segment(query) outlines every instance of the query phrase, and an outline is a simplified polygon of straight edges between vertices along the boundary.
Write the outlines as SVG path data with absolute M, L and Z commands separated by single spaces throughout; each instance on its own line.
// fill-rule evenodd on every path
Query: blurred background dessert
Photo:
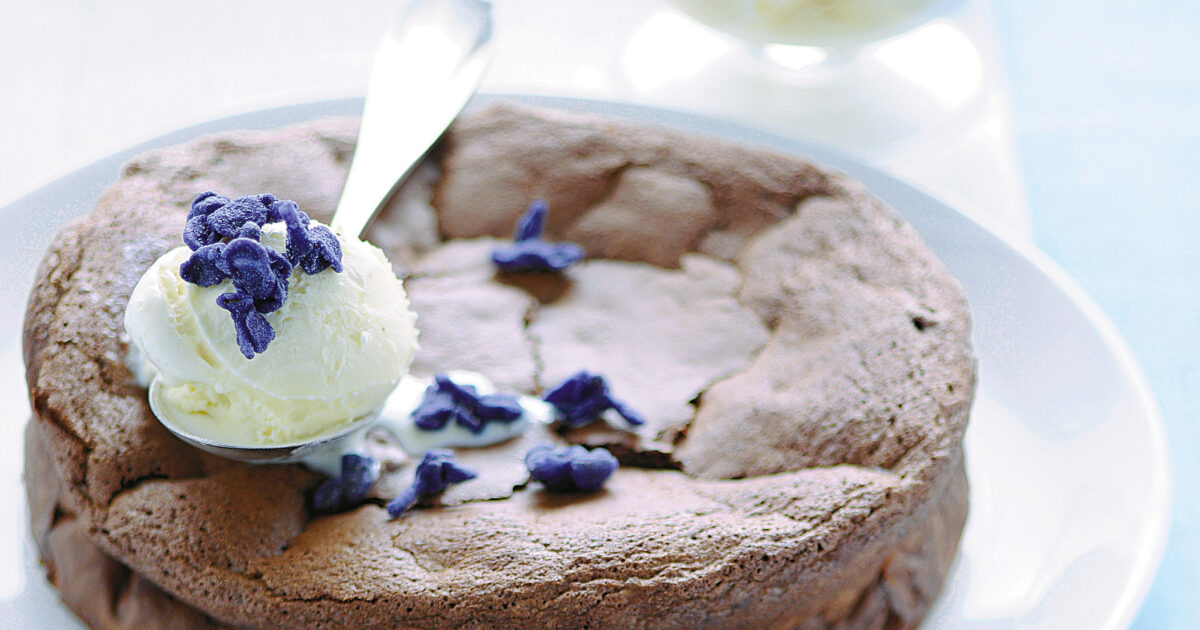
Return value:
M 840 47 L 859 45 L 901 32 L 950 8 L 953 2 L 938 0 L 671 0 L 684 12 L 714 28 L 759 45 L 775 44 L 809 46 Z

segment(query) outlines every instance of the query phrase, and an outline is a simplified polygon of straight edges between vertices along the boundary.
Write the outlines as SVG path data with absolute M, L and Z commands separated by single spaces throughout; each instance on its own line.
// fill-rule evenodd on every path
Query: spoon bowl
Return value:
M 165 404 L 163 386 L 156 378 L 149 387 L 148 397 L 151 410 L 159 421 L 169 432 L 190 445 L 213 454 L 230 459 L 251 463 L 274 464 L 295 462 L 338 450 L 356 440 L 370 428 L 379 417 L 378 413 L 365 415 L 337 428 L 333 431 L 304 440 L 279 444 L 259 445 L 242 445 L 226 443 L 201 436 L 184 429 L 173 415 L 170 406 Z

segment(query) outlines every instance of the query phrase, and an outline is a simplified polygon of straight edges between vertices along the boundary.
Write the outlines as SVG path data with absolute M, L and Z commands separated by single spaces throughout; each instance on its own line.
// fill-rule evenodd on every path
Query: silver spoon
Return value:
M 352 439 L 356 439 L 380 417 L 378 413 L 363 416 L 331 431 L 302 441 L 268 445 L 241 445 L 225 443 L 193 433 L 183 428 L 184 424 L 173 417 L 174 409 L 164 401 L 164 385 L 156 378 L 150 385 L 148 393 L 149 404 L 152 412 L 167 430 L 189 445 L 226 458 L 253 463 L 284 463 L 297 461 L 345 446 Z
M 492 53 L 492 4 L 486 0 L 414 0 L 382 40 L 372 68 L 354 157 L 331 226 L 348 237 L 360 237 L 387 199 L 460 112 L 477 87 Z M 273 445 L 233 445 L 191 434 L 172 418 L 170 406 L 162 403 L 162 386 L 155 379 L 147 392 L 152 412 L 171 433 L 192 446 L 231 459 L 256 463 L 287 463 L 328 452 L 346 445 L 349 440 L 357 438 L 379 418 L 378 413 L 365 415 L 329 433 L 298 442 Z
M 358 238 L 399 184 L 457 116 L 476 89 L 491 57 L 492 7 L 487 0 L 414 0 L 403 16 L 397 28 L 384 37 L 377 54 L 369 83 L 356 149 L 347 179 L 331 224 L 334 230 Z

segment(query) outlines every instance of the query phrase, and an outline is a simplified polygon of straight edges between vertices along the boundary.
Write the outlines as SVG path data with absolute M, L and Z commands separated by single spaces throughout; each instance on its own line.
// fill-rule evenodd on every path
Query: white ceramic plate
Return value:
M 1128 349 L 1092 300 L 1056 265 L 1031 246 L 1005 240 L 919 190 L 837 152 L 713 120 L 656 109 L 592 101 L 515 97 L 528 102 L 618 116 L 796 153 L 854 175 L 913 224 L 966 288 L 974 317 L 974 339 L 979 357 L 980 391 L 967 435 L 967 458 L 971 487 L 971 510 L 958 559 L 941 601 L 923 627 L 966 629 L 1124 628 L 1136 613 L 1161 558 L 1169 516 L 1170 484 L 1162 422 L 1145 380 Z M 0 519 L 0 620 L 19 628 L 80 626 L 45 580 L 29 533 L 21 480 L 22 432 L 28 409 L 18 340 L 23 306 L 40 254 L 63 222 L 87 211 L 129 157 L 146 149 L 180 143 L 203 133 L 240 128 L 269 128 L 326 115 L 358 113 L 359 99 L 297 105 L 228 118 L 171 133 L 72 173 L 0 210 L 0 397 L 10 410 L 0 436 L 0 496 L 10 508 Z

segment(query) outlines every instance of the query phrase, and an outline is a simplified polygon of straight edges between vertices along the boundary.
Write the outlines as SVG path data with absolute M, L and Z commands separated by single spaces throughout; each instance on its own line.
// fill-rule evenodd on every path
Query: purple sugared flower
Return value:
M 550 444 L 541 444 L 531 448 L 524 458 L 532 479 L 540 482 L 549 490 L 559 492 L 579 491 L 590 492 L 600 489 L 619 466 L 618 460 L 605 448 L 596 448 L 590 451 L 581 446 L 557 447 Z
M 245 238 L 257 241 L 261 241 L 261 227 L 259 224 L 252 222 L 246 222 L 238 231 L 237 238 Z
M 262 201 L 259 195 L 240 197 L 224 204 L 207 215 L 209 227 L 217 233 L 224 237 L 235 238 L 246 223 L 253 223 L 261 226 L 267 219 L 267 207 Z
M 293 266 L 281 254 L 257 241 L 246 238 L 237 238 L 230 241 L 225 247 L 224 254 L 225 265 L 229 270 L 235 289 L 250 296 L 255 302 L 255 309 L 261 313 L 272 312 L 281 308 L 287 297 L 288 280 Z
M 287 253 L 289 260 L 295 262 L 308 251 L 310 244 L 307 236 L 310 219 L 308 215 L 299 209 L 298 204 L 290 200 L 284 200 L 271 205 L 270 217 L 285 224 L 287 239 Z
M 340 273 L 343 269 L 341 260 L 342 254 L 340 242 L 328 227 L 321 225 L 317 225 L 309 228 L 307 235 L 310 245 L 307 253 L 298 259 L 298 264 L 307 274 L 314 275 L 328 268 Z
M 639 426 L 645 424 L 645 419 L 628 405 L 612 396 L 609 386 L 602 376 L 581 370 L 565 380 L 546 394 L 542 399 L 555 408 L 559 420 L 568 428 L 577 428 L 590 424 L 598 419 L 609 409 L 613 409 L 632 426 Z
M 216 302 L 218 306 L 230 312 L 235 327 L 236 339 L 239 349 L 247 359 L 251 359 L 258 353 L 264 352 L 275 335 L 274 331 L 263 315 L 256 310 L 254 299 L 249 295 L 240 291 L 222 293 L 217 297 Z
M 341 245 L 337 237 L 325 226 L 309 226 L 309 216 L 301 211 L 293 200 L 279 200 L 272 194 L 250 195 L 232 199 L 207 190 L 194 198 L 184 229 L 183 240 L 194 253 L 180 265 L 180 277 L 186 281 L 204 287 L 213 286 L 228 278 L 232 280 L 234 291 L 218 297 L 217 304 L 230 312 L 237 334 L 239 348 L 248 359 L 264 351 L 274 336 L 274 331 L 263 315 L 280 309 L 287 299 L 288 279 L 295 266 L 312 275 L 331 267 L 336 273 L 343 270 Z M 285 255 L 261 243 L 262 226 L 284 221 L 286 233 Z
M 413 482 L 386 505 L 386 509 L 392 518 L 399 517 L 416 504 L 420 497 L 440 493 L 452 485 L 475 478 L 477 473 L 458 464 L 455 460 L 453 452 L 446 450 L 436 449 L 427 452 L 417 465 Z
M 310 219 L 307 214 L 299 210 L 298 206 L 294 201 L 286 200 L 271 205 L 271 216 L 276 217 L 285 224 L 287 237 L 287 258 L 294 266 L 298 266 L 311 275 L 332 267 L 335 272 L 342 272 L 340 243 L 334 234 L 325 226 L 309 226 Z
M 268 247 L 248 238 L 235 238 L 226 245 L 224 252 L 225 263 L 230 272 L 235 287 L 256 299 L 266 299 L 278 291 L 281 280 L 286 289 L 286 279 L 291 270 L 288 262 Z M 284 272 L 281 279 L 277 271 Z M 279 258 L 272 259 L 272 252 Z
M 204 246 L 220 242 L 221 237 L 210 226 L 206 215 L 197 215 L 187 220 L 183 232 L 183 241 L 189 248 L 195 251 Z
M 229 269 L 225 262 L 224 255 L 225 243 L 217 242 L 197 248 L 191 255 L 180 267 L 180 275 L 183 280 L 203 287 L 208 287 L 219 283 L 229 277 Z
M 486 423 L 491 421 L 512 422 L 521 417 L 522 409 L 515 396 L 504 394 L 478 394 L 474 386 L 456 384 L 447 374 L 436 374 L 433 382 L 426 390 L 421 402 L 411 415 L 415 425 L 422 430 L 433 431 L 440 430 L 452 421 L 477 434 L 483 431 Z
M 584 250 L 579 246 L 570 242 L 554 243 L 548 242 L 542 239 L 548 207 L 545 201 L 539 199 L 533 201 L 518 220 L 514 232 L 513 243 L 493 250 L 492 259 L 497 268 L 507 271 L 560 271 L 584 258 Z
M 187 217 L 189 220 L 196 216 L 208 216 L 214 211 L 230 201 L 230 199 L 211 191 L 206 191 L 197 195 L 193 200 Z
M 341 464 L 341 474 L 324 482 L 313 493 L 313 507 L 319 511 L 330 512 L 343 510 L 358 504 L 364 499 L 370 488 L 378 478 L 380 473 L 380 464 L 372 458 L 364 455 L 350 453 L 342 455 Z

